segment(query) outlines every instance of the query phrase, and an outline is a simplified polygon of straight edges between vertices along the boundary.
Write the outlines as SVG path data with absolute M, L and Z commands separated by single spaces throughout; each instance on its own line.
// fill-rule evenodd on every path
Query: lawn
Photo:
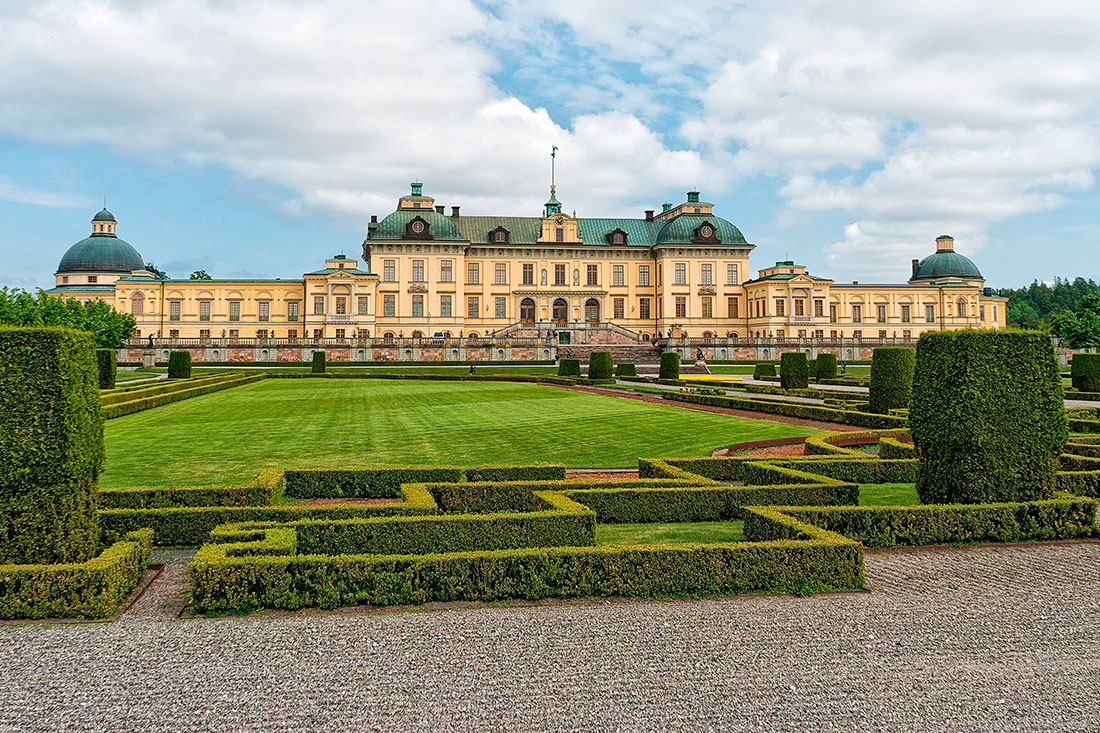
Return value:
M 151 379 L 160 376 L 160 372 L 152 370 L 138 369 L 133 370 L 118 370 L 116 374 L 116 382 L 125 382 L 146 379 Z
M 889 483 L 885 484 L 860 484 L 859 505 L 876 506 L 916 505 L 920 503 L 914 483 Z
M 328 362 L 327 367 L 328 371 L 343 374 L 352 374 L 447 375 L 464 375 L 469 373 L 469 366 L 406 366 L 360 367 L 340 366 L 339 363 Z M 553 375 L 557 373 L 557 367 L 552 365 L 483 366 L 478 364 L 475 371 L 479 375 L 523 375 L 528 374 Z M 288 367 L 217 367 L 197 366 L 192 369 L 197 374 L 209 374 L 230 372 L 255 373 L 260 370 L 267 372 L 288 373 L 311 373 L 311 365 Z
M 345 467 L 388 464 L 469 466 L 486 463 L 559 462 L 571 467 L 634 467 L 638 457 L 699 456 L 736 442 L 813 434 L 811 429 L 760 420 L 753 420 L 529 384 L 306 379 L 302 380 L 266 380 L 114 419 L 105 424 L 107 462 L 99 483 L 105 487 L 209 484 L 250 480 L 263 467 Z
M 596 539 L 598 545 L 631 545 L 730 542 L 744 541 L 743 520 L 709 522 L 680 523 L 600 524 L 596 526 Z

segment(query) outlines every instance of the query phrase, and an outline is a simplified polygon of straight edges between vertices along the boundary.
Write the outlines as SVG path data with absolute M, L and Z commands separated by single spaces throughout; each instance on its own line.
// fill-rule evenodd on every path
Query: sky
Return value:
M 336 253 L 359 256 L 369 216 L 388 214 L 414 179 L 440 203 L 476 215 L 537 215 L 548 194 L 551 145 L 556 147 L 558 198 L 578 216 L 641 216 L 696 189 L 757 246 L 750 262 L 755 269 L 789 257 L 836 281 L 902 282 L 910 275 L 910 260 L 933 252 L 936 235 L 952 234 L 958 251 L 975 259 L 991 287 L 1014 287 L 1059 276 L 1100 278 L 1100 44 L 1100 3 L 1080 1 L 949 0 L 852 2 L 583 0 L 217 1 L 0 1 L 6 24 L 0 51 L 0 212 L 9 233 L 0 240 L 0 286 L 47 287 L 66 247 L 90 234 L 90 218 L 107 202 L 122 238 L 174 278 L 203 268 L 215 277 L 296 277 Z

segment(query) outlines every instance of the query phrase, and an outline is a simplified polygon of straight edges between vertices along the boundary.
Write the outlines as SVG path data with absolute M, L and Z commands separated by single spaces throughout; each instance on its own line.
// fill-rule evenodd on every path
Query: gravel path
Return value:
M 346 730 L 526 730 L 1007 731 L 1080 731 L 1100 729 L 1098 626 L 1100 622 L 1100 544 L 872 552 L 866 556 L 870 592 L 809 597 L 765 596 L 673 602 L 597 601 L 407 612 L 267 613 L 249 617 L 179 619 L 188 552 L 158 551 L 155 558 L 169 567 L 134 608 L 113 624 L 0 626 L 0 729 L 133 730 L 341 729 Z

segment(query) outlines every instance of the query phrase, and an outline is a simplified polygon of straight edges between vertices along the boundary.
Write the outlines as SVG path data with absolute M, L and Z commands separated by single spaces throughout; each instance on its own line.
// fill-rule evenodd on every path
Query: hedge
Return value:
M 823 407 L 804 403 L 769 401 L 748 398 L 689 394 L 668 392 L 661 395 L 665 399 L 742 410 L 862 427 L 875 428 L 889 428 L 905 426 L 906 422 L 904 418 Z
M 115 350 L 107 349 L 96 349 L 96 357 L 98 372 L 98 385 L 101 390 L 115 388 L 117 376 L 117 364 Z
M 189 379 L 191 376 L 191 355 L 189 351 L 176 350 L 170 352 L 168 363 L 168 379 Z
M 764 377 L 777 377 L 774 363 L 768 362 L 761 362 L 754 365 L 753 378 L 758 380 Z
M 462 468 L 451 466 L 417 467 L 412 466 L 378 467 L 343 469 L 287 469 L 284 473 L 285 480 L 284 493 L 286 497 L 300 499 L 337 498 L 382 498 L 399 497 L 401 484 L 418 484 L 428 482 L 455 482 L 463 480 L 464 474 Z
M 322 374 L 326 372 L 326 352 L 322 351 L 314 351 L 312 354 L 311 369 L 311 373 L 316 374 Z
M 466 469 L 465 474 L 466 480 L 472 482 L 486 481 L 490 482 L 509 481 L 560 480 L 566 479 L 566 467 L 562 464 L 530 464 L 528 465 L 484 465 Z
M 897 459 L 916 458 L 916 450 L 912 443 L 903 442 L 894 438 L 885 437 L 879 440 L 879 457 L 882 459 Z
M 888 414 L 892 408 L 908 408 L 911 395 L 916 353 L 913 348 L 905 347 L 886 346 L 874 348 L 871 368 L 870 387 L 870 412 Z
M 282 494 L 283 470 L 268 469 L 261 472 L 256 481 L 238 486 L 213 485 L 176 487 L 122 488 L 100 489 L 97 493 L 99 507 L 103 509 L 134 509 L 180 507 L 239 506 L 257 506 L 270 505 L 278 501 Z
M 129 533 L 99 555 L 83 562 L 64 564 L 28 564 L 0 565 L 0 619 L 80 618 L 101 619 L 113 616 L 142 577 L 148 565 L 153 533 L 148 529 Z
M 1068 387 L 1065 391 L 1065 399 L 1069 399 L 1089 401 L 1100 401 L 1100 392 L 1082 392 Z
M 244 375 L 230 374 L 221 374 L 192 378 L 193 379 L 175 381 L 159 380 L 155 382 L 116 388 L 111 390 L 101 392 L 100 397 L 101 405 L 105 407 L 115 404 L 147 397 L 189 389 L 195 386 L 231 379 L 239 378 Z
M 796 389 L 806 389 L 809 384 L 809 370 L 806 353 L 798 352 L 790 352 L 782 354 L 780 365 L 780 383 L 783 390 Z
M 93 493 L 104 458 L 97 362 L 91 333 L 61 328 L 20 328 L 0 326 L 0 563 L 78 563 L 91 559 L 100 545 Z
M 905 435 L 909 432 L 907 428 L 893 428 L 850 432 L 821 433 L 807 437 L 805 441 L 805 451 L 807 455 L 827 455 L 834 456 L 841 455 L 866 459 L 874 457 L 872 455 L 856 449 L 833 444 L 839 440 L 848 441 L 854 439 L 867 439 L 865 444 L 871 444 L 881 441 L 883 437 Z
M 1071 361 L 1071 382 L 1074 389 L 1086 393 L 1095 393 L 1100 392 L 1100 354 L 1076 353 Z
M 592 351 L 589 358 L 588 378 L 594 380 L 606 380 L 613 378 L 613 360 L 611 352 L 607 351 Z
M 671 380 L 679 379 L 680 367 L 680 355 L 676 352 L 663 352 L 661 355 L 659 373 L 659 379 L 673 379 Z
M 1087 496 L 1100 499 L 1100 470 L 1067 471 L 1063 470 L 1055 474 L 1056 487 L 1057 491 L 1080 496 Z
M 972 504 L 1048 499 L 1054 491 L 1057 459 L 1068 434 L 1059 369 L 1049 337 L 1038 331 L 964 331 L 923 333 L 918 344 L 909 422 L 920 466 L 916 488 L 923 504 L 958 503 Z
M 190 398 L 244 385 L 267 378 L 268 375 L 259 374 L 236 377 L 228 374 L 226 378 L 205 380 L 200 384 L 191 385 L 190 379 L 185 383 L 186 387 L 158 392 L 150 396 L 137 398 L 105 406 L 102 410 L 103 419 L 111 419 L 157 407 Z
M 562 377 L 581 377 L 580 360 L 575 358 L 561 358 L 559 361 L 557 376 Z
M 635 364 L 627 362 L 617 363 L 615 370 L 615 377 L 632 377 L 637 376 L 636 368 Z
M 815 374 L 815 378 L 819 383 L 823 379 L 835 379 L 837 376 L 837 358 L 835 354 L 823 352 L 817 355 L 816 359 Z

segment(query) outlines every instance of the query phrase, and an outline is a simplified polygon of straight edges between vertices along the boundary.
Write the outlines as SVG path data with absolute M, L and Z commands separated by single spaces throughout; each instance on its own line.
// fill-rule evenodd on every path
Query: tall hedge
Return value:
M 103 431 L 93 335 L 87 332 L 58 328 L 13 328 L 0 326 L 0 564 L 77 563 L 90 559 L 98 548 L 99 532 L 93 493 L 104 458 Z
M 98 384 L 100 389 L 112 389 L 116 386 L 117 372 L 117 368 L 116 355 L 113 349 L 96 349 L 96 355 L 98 374 Z
M 326 373 L 326 353 L 323 351 L 314 351 L 312 355 L 311 373 L 318 374 Z
M 789 352 L 782 355 L 780 363 L 780 384 L 783 389 L 806 389 L 809 384 L 809 369 L 807 355 L 801 352 Z
M 891 409 L 908 407 L 910 402 L 915 363 L 916 353 L 911 347 L 890 346 L 875 348 L 873 352 L 870 383 L 870 411 L 881 414 L 888 414 Z
M 835 379 L 837 376 L 837 358 L 835 354 L 829 353 L 819 353 L 816 359 L 816 372 L 815 377 L 817 380 L 826 379 Z
M 754 365 L 753 379 L 760 379 L 763 377 L 773 377 L 777 376 L 775 366 L 772 362 L 761 362 Z
M 624 377 L 629 376 L 637 376 L 636 367 L 634 363 L 622 362 L 615 365 L 615 376 L 620 376 Z
M 1058 456 L 1068 434 L 1059 369 L 1050 339 L 1039 331 L 964 331 L 922 333 L 917 348 L 909 420 L 919 462 L 917 490 L 923 503 L 979 503 L 1025 501 L 1049 498 L 1054 490 Z
M 557 376 L 566 377 L 577 377 L 581 376 L 580 363 L 579 359 L 573 358 L 561 358 L 558 367 Z
M 168 366 L 168 379 L 188 379 L 191 375 L 191 355 L 189 351 L 170 351 Z
M 593 351 L 590 355 L 588 374 L 588 379 L 596 379 L 603 380 L 612 379 L 613 375 L 613 360 L 611 352 L 607 351 Z
M 661 356 L 659 375 L 659 379 L 679 379 L 680 365 L 680 357 L 678 353 L 674 352 L 663 352 Z
M 1100 392 L 1100 354 L 1076 353 L 1071 362 L 1071 381 L 1074 389 L 1085 392 Z

